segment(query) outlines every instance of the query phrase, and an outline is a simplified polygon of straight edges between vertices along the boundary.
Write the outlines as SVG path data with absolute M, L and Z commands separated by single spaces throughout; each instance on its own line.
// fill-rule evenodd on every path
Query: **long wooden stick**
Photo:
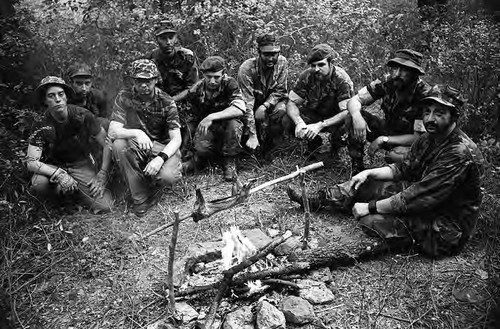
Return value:
M 175 303 L 175 298 L 173 278 L 174 272 L 175 250 L 177 242 L 178 233 L 180 220 L 179 213 L 177 210 L 174 213 L 175 221 L 174 219 L 171 241 L 169 248 L 168 276 L 167 281 L 169 288 L 169 308 L 171 315 L 175 316 L 176 312 Z
M 302 168 L 298 168 L 295 172 L 264 183 L 251 189 L 247 194 L 250 195 L 272 185 L 286 181 L 294 178 L 303 173 L 317 169 L 323 167 L 323 162 L 319 162 L 307 166 Z M 172 223 L 165 224 L 142 236 L 142 240 L 148 237 L 164 230 L 172 226 L 174 222 L 170 222 Z M 182 216 L 179 221 L 181 222 L 193 216 L 193 213 Z
M 310 225 L 310 210 L 309 201 L 307 197 L 307 194 L 305 180 L 305 173 L 301 173 L 301 184 L 302 199 L 304 207 L 304 232 L 303 239 L 302 250 L 304 250 L 308 248 L 309 237 Z

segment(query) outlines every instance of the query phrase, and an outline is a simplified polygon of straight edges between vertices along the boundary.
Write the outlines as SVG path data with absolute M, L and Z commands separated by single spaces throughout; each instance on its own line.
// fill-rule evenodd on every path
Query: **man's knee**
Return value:
M 182 166 L 181 161 L 180 152 L 176 152 L 172 157 L 168 159 L 166 163 L 165 163 L 156 177 L 156 181 L 158 185 L 165 186 L 171 186 L 177 182 L 182 176 Z
M 116 156 L 117 155 L 126 151 L 128 147 L 128 140 L 126 139 L 116 139 L 113 141 L 112 148 L 112 149 Z
M 31 182 L 30 191 L 35 194 L 42 196 L 47 196 L 47 195 L 55 192 L 55 184 L 50 183 L 49 178 L 49 177 L 41 175 L 35 174 L 32 177 Z

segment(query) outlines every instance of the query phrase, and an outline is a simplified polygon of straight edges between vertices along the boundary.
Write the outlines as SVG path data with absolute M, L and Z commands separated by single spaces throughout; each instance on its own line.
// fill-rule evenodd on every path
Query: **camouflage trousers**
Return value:
M 384 119 L 365 110 L 361 110 L 361 115 L 365 120 L 370 131 L 367 131 L 366 139 L 370 142 L 373 142 L 377 137 L 391 135 L 391 132 L 387 129 Z M 345 121 L 345 126 L 348 133 L 348 137 L 347 141 L 349 154 L 352 159 L 363 159 L 364 155 L 364 149 L 365 143 L 354 139 L 352 117 L 348 115 Z M 404 157 L 410 150 L 410 146 L 398 146 L 391 148 L 386 148 L 386 154 L 385 159 L 386 163 L 398 163 L 403 161 Z
M 448 216 L 431 212 L 424 212 L 410 215 L 370 214 L 359 219 L 359 224 L 368 235 L 382 238 L 394 246 L 408 246 L 413 244 L 423 253 L 432 257 L 450 256 L 457 253 L 462 249 L 468 238 L 458 224 Z M 385 182 L 373 180 L 368 180 L 355 192 L 348 189 L 349 181 L 339 184 L 318 192 L 323 206 L 350 212 L 355 202 L 368 202 L 372 200 L 379 200 L 387 198 L 400 192 L 409 185 L 405 182 Z
M 273 143 L 273 139 L 282 135 L 284 130 L 282 122 L 283 119 L 286 115 L 286 101 L 279 102 L 267 111 L 265 119 L 263 122 L 255 122 L 256 125 L 257 135 L 260 144 L 263 145 L 263 148 Z M 255 104 L 255 109 L 262 104 Z
M 205 135 L 201 135 L 196 129 L 198 125 L 198 122 L 191 122 L 189 123 L 191 131 L 196 131 L 193 142 L 195 156 L 199 159 L 215 158 L 221 155 L 224 157 L 233 157 L 241 152 L 242 148 L 240 143 L 243 131 L 243 123 L 237 118 L 230 119 L 213 122 Z

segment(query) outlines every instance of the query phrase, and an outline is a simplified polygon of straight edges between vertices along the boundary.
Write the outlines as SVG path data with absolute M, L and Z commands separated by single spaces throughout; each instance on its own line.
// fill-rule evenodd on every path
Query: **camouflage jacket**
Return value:
M 220 88 L 209 97 L 206 91 L 205 80 L 203 79 L 197 82 L 188 92 L 186 99 L 192 106 L 191 107 L 195 120 L 196 121 L 200 121 L 208 115 L 214 113 L 222 111 L 231 106 L 234 106 L 240 110 L 244 114 L 246 110 L 245 104 L 243 100 L 241 91 L 236 80 L 228 75 L 224 75 L 221 82 Z
M 145 132 L 151 140 L 159 142 L 166 145 L 170 139 L 169 134 L 169 130 L 178 129 L 181 127 L 177 110 L 175 103 L 170 96 L 158 88 L 155 88 L 155 94 L 152 102 L 146 103 L 140 99 L 133 89 L 125 89 L 119 92 L 115 100 L 111 120 L 124 124 L 124 128 L 131 129 L 139 129 Z
M 68 120 L 62 123 L 58 122 L 52 118 L 50 114 L 46 113 L 43 119 L 35 123 L 31 135 L 28 140 L 29 144 L 42 148 L 42 158 L 44 162 L 60 166 L 88 159 L 90 152 L 90 138 L 99 134 L 101 130 L 101 125 L 93 114 L 86 109 L 71 104 L 67 106 L 68 112 Z
M 169 95 L 174 96 L 183 91 L 192 87 L 199 79 L 198 69 L 195 60 L 194 54 L 191 50 L 181 47 L 176 47 L 175 52 L 172 58 L 166 56 L 159 48 L 154 50 L 147 58 L 153 60 L 157 65 L 161 75 L 162 83 L 162 89 Z
M 245 115 L 244 122 L 248 129 L 250 134 L 256 134 L 254 113 L 257 108 L 266 102 L 273 108 L 279 102 L 287 99 L 287 89 L 288 63 L 285 57 L 280 55 L 277 62 L 273 68 L 272 73 L 266 77 L 262 67 L 261 62 L 258 57 L 246 60 L 239 68 L 238 77 L 238 83 L 242 93 L 247 109 Z
M 418 214 L 420 218 L 432 220 L 434 218 L 441 216 L 452 219 L 465 234 L 470 234 L 474 228 L 479 213 L 479 209 L 482 199 L 481 187 L 484 170 L 484 160 L 481 153 L 474 142 L 458 128 L 455 128 L 447 138 L 439 144 L 427 133 L 421 136 L 412 146 L 403 163 L 390 165 L 396 179 L 409 181 L 411 185 L 401 192 L 391 197 L 391 205 L 398 213 L 407 214 Z
M 108 118 L 109 116 L 108 109 L 107 96 L 105 92 L 95 88 L 91 88 L 90 92 L 87 95 L 84 99 L 78 99 L 74 97 L 68 99 L 68 104 L 73 104 L 85 108 L 91 112 L 98 117 Z
M 346 110 L 347 100 L 353 96 L 353 83 L 344 69 L 336 66 L 332 66 L 332 72 L 327 80 L 321 80 L 316 77 L 314 70 L 310 68 L 303 71 L 300 75 L 292 90 L 304 101 L 303 108 L 307 111 L 312 111 L 327 116 L 333 116 L 341 110 Z M 291 97 L 290 100 L 295 101 Z
M 381 108 L 385 116 L 385 125 L 389 135 L 414 134 L 415 120 L 422 120 L 422 115 L 421 110 L 417 105 L 421 99 L 428 96 L 431 88 L 427 83 L 419 79 L 411 86 L 401 91 L 396 89 L 392 81 L 385 78 L 384 81 L 378 80 L 373 81 L 367 86 L 359 91 L 358 95 L 362 102 L 362 105 L 368 105 L 379 99 L 382 99 Z M 422 128 L 420 132 L 426 132 Z

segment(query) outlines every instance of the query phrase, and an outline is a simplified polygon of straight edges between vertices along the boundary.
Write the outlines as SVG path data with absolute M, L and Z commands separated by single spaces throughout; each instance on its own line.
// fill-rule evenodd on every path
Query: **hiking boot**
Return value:
M 289 185 L 287 188 L 287 193 L 291 201 L 293 201 L 299 203 L 302 209 L 304 209 L 303 201 L 301 192 L 297 191 Z M 314 212 L 319 210 L 323 205 L 321 199 L 321 197 L 309 197 L 308 199 L 309 203 L 309 206 L 310 210 Z M 317 194 L 319 196 L 322 194 L 319 191 Z
M 352 172 L 351 177 L 354 176 L 364 170 L 365 170 L 364 164 L 363 162 L 363 158 L 351 158 L 351 166 Z
M 234 157 L 224 157 L 223 160 L 223 177 L 225 181 L 233 181 L 234 178 L 236 174 L 236 162 Z
M 139 217 L 141 217 L 145 215 L 149 209 L 156 205 L 158 203 L 158 199 L 156 195 L 156 194 L 151 196 L 142 203 L 134 205 L 133 210 L 134 214 Z
M 193 159 L 183 162 L 182 163 L 182 170 L 183 174 L 190 174 L 194 172 L 196 167 Z

